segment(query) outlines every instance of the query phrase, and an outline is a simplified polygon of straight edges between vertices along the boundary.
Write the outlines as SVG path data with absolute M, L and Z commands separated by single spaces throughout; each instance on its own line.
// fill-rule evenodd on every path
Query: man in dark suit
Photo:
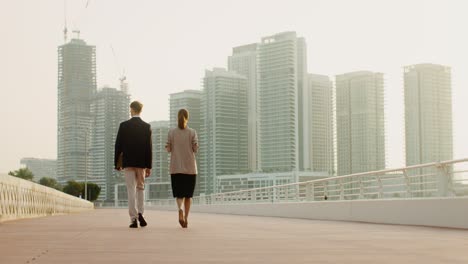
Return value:
M 131 220 L 130 228 L 138 228 L 137 219 L 142 227 L 148 225 L 143 217 L 144 209 L 144 186 L 145 178 L 151 174 L 152 162 L 152 151 L 151 126 L 140 118 L 140 114 L 143 106 L 140 102 L 135 101 L 130 104 L 130 111 L 132 118 L 120 124 L 115 144 L 115 157 L 114 161 L 115 169 L 120 171 L 124 169 L 128 196 L 129 213 Z

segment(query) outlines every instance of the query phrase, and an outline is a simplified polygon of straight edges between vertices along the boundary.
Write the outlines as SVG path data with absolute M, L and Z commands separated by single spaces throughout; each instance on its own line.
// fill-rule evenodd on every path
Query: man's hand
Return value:
M 145 173 L 145 178 L 149 177 L 151 174 L 151 169 L 146 168 Z
M 122 171 L 123 170 L 122 167 L 116 167 L 115 169 L 118 171 Z

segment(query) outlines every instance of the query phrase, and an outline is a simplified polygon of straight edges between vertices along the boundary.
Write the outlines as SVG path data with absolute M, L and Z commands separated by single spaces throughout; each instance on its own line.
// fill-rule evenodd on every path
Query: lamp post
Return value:
M 85 139 L 85 188 L 85 192 L 84 199 L 87 200 L 87 183 L 88 165 L 88 134 L 86 130 Z
M 84 197 L 86 201 L 88 197 L 87 194 L 87 185 L 88 167 L 88 157 L 89 153 L 88 146 L 88 138 L 89 128 L 86 128 L 85 141 L 85 188 L 85 193 Z

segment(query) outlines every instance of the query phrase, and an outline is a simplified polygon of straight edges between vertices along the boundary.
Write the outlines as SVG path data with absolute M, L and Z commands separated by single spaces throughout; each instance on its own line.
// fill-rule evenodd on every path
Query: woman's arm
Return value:
M 199 147 L 198 142 L 198 138 L 197 134 L 195 130 L 193 130 L 194 134 L 192 138 L 192 149 L 194 153 L 197 153 Z
M 165 147 L 167 151 L 167 152 L 171 152 L 172 148 L 171 135 L 171 131 L 169 131 L 168 134 L 167 141 Z

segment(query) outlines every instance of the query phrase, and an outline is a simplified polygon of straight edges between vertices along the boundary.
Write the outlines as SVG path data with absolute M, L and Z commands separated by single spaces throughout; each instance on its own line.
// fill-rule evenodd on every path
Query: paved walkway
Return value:
M 204 214 L 194 213 L 190 220 L 188 229 L 181 229 L 178 224 L 176 212 L 146 211 L 146 217 L 149 224 L 146 228 L 128 229 L 127 211 L 122 209 L 102 209 L 78 214 L 12 221 L 0 224 L 0 264 L 30 263 L 34 264 L 73 263 L 202 263 L 370 263 L 468 263 L 468 231 L 436 228 L 383 225 L 258 217 Z

